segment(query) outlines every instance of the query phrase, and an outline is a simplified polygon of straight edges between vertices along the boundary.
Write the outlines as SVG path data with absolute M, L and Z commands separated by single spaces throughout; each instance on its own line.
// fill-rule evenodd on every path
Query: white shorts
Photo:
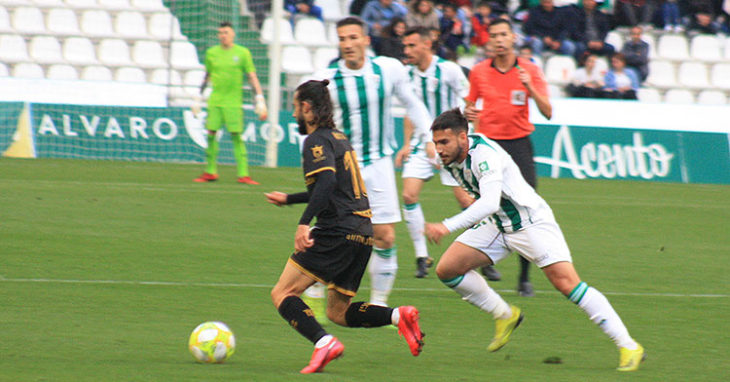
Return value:
M 538 221 L 518 231 L 507 233 L 500 232 L 494 224 L 486 220 L 462 233 L 456 240 L 461 243 L 478 250 L 487 255 L 495 264 L 503 259 L 513 252 L 517 252 L 529 261 L 542 268 L 551 264 L 564 261 L 572 262 L 570 251 L 558 224 L 552 219 Z
M 414 178 L 428 181 L 434 175 L 435 169 L 429 160 L 425 150 L 418 150 L 417 152 L 410 155 L 408 160 L 403 165 L 402 178 Z M 441 183 L 446 186 L 455 187 L 459 185 L 450 173 L 442 168 L 439 172 L 440 174 Z
M 392 159 L 390 156 L 378 159 L 363 167 L 361 173 L 366 186 L 369 201 L 372 212 L 372 216 L 371 220 L 373 224 L 387 224 L 401 222 L 401 216 L 398 195 L 395 178 L 395 172 Z

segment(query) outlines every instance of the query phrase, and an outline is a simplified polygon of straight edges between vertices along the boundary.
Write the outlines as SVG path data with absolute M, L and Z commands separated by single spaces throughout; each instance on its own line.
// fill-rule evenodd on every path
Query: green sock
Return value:
M 238 177 L 244 177 L 249 176 L 248 164 L 247 157 L 247 153 L 244 142 L 242 141 L 240 133 L 231 133 L 231 139 L 233 143 L 233 152 L 237 165 Z
M 219 147 L 218 142 L 216 138 L 216 134 L 207 134 L 207 142 L 208 146 L 206 150 L 206 157 L 207 163 L 206 172 L 210 174 L 217 174 L 217 158 Z

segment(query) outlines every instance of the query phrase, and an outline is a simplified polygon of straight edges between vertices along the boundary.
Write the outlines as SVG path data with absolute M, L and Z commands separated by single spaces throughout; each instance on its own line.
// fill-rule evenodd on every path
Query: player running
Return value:
M 416 95 L 427 107 L 433 119 L 444 111 L 457 107 L 461 108 L 465 106 L 464 97 L 468 94 L 469 83 L 460 66 L 453 62 L 444 60 L 433 54 L 430 30 L 423 27 L 414 27 L 404 33 L 404 52 L 410 65 L 407 66 L 410 80 Z M 416 278 L 424 278 L 433 260 L 429 257 L 423 229 L 425 220 L 419 200 L 419 195 L 425 182 L 429 180 L 440 166 L 438 162 L 433 144 L 430 139 L 422 140 L 411 139 L 412 133 L 412 125 L 409 119 L 404 118 L 404 147 L 396 158 L 396 167 L 403 166 L 403 189 L 402 194 L 404 206 L 403 212 L 409 233 L 414 245 L 416 260 Z M 442 169 L 440 176 L 442 184 L 452 187 L 455 196 L 461 207 L 465 208 L 473 202 L 473 198 L 466 193 L 449 173 Z
M 401 220 L 392 156 L 397 148 L 393 118 L 391 111 L 394 95 L 405 107 L 409 118 L 415 126 L 414 139 L 422 139 L 427 136 L 431 120 L 427 109 L 414 94 L 405 68 L 398 60 L 388 57 L 368 57 L 365 52 L 370 43 L 364 22 L 356 17 L 347 17 L 336 23 L 341 58 L 324 71 L 315 74 L 314 79 L 328 79 L 330 95 L 333 102 L 335 123 L 349 139 L 356 153 L 371 204 L 375 256 L 372 257 L 369 269 L 372 289 L 370 303 L 386 306 L 395 279 L 398 266 L 395 242 L 395 224 Z
M 350 327 L 377 327 L 393 324 L 405 338 L 413 355 L 418 356 L 422 350 L 424 334 L 420 331 L 418 310 L 412 306 L 393 308 L 350 301 L 358 289 L 372 250 L 373 233 L 368 197 L 357 162 L 357 155 L 344 134 L 335 128 L 327 80 L 306 82 L 298 87 L 294 96 L 294 115 L 299 125 L 299 133 L 308 135 L 303 144 L 302 163 L 307 192 L 292 194 L 273 192 L 266 194 L 268 201 L 279 206 L 296 203 L 309 203 L 299 221 L 294 242 L 294 251 L 270 295 L 281 316 L 296 330 L 316 345 L 309 365 L 300 371 L 305 374 L 319 372 L 330 362 L 343 354 L 344 346 L 338 339 L 327 333 L 317 321 L 309 306 L 299 297 L 306 288 L 318 282 L 328 285 L 327 317 L 335 324 Z M 315 227 L 309 225 L 315 216 L 317 220 Z
M 451 232 L 471 227 L 459 236 L 443 254 L 435 270 L 440 280 L 461 295 L 464 300 L 493 315 L 496 321 L 495 337 L 486 349 L 496 352 L 507 343 L 513 331 L 523 319 L 520 309 L 505 302 L 474 269 L 481 266 L 493 264 L 515 251 L 542 269 L 553 286 L 581 308 L 618 346 L 620 354 L 618 371 L 636 371 L 644 357 L 644 349 L 630 335 L 620 318 L 604 295 L 581 280 L 575 270 L 567 244 L 549 206 L 524 179 L 512 158 L 495 142 L 479 134 L 468 135 L 467 120 L 457 108 L 439 116 L 432 125 L 433 139 L 442 162 L 463 188 L 477 197 L 476 201 L 463 212 L 440 223 L 428 223 L 425 228 L 427 237 L 436 242 Z

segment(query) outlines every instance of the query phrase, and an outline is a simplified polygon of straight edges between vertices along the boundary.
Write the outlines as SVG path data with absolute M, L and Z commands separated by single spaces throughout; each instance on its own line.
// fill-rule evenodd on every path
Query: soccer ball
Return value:
M 189 349 L 194 358 L 199 362 L 210 363 L 222 363 L 234 353 L 235 347 L 235 338 L 233 333 L 227 325 L 221 322 L 213 321 L 209 321 L 201 324 L 196 327 L 191 334 L 189 340 Z

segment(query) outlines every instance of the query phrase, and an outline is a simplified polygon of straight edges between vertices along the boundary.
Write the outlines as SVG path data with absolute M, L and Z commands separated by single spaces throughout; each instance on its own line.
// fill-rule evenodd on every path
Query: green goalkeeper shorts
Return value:
M 243 129 L 243 111 L 241 107 L 231 107 L 209 106 L 207 113 L 206 129 L 210 131 L 216 131 L 220 129 L 222 125 L 225 125 L 227 130 L 231 133 L 242 133 Z

